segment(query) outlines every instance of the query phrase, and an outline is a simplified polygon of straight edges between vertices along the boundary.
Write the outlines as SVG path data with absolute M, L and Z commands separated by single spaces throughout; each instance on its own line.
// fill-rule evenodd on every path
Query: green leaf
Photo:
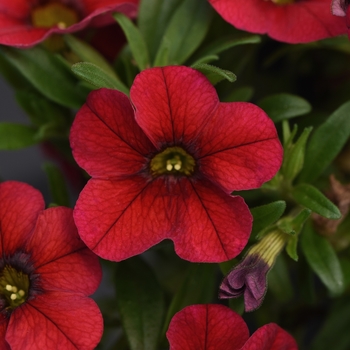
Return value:
M 254 219 L 253 222 L 252 237 L 275 222 L 281 217 L 285 210 L 286 206 L 285 201 L 277 201 L 261 206 L 250 209 Z
M 67 126 L 67 130 L 70 126 L 71 122 L 70 110 L 51 101 L 43 97 L 41 94 L 25 90 L 17 90 L 16 93 L 16 99 L 19 105 L 23 108 L 30 118 L 33 124 L 37 126 L 41 126 L 48 123 L 54 123 L 58 125 Z
M 283 120 L 292 118 L 306 114 L 310 112 L 312 108 L 310 104 L 304 99 L 298 96 L 290 94 L 284 93 L 277 94 L 271 95 L 259 100 L 258 104 L 269 116 L 275 123 Z
M 164 36 L 157 53 L 156 58 L 163 50 L 163 46 L 167 46 L 169 49 L 169 64 L 181 64 L 185 62 L 198 47 L 204 39 L 209 28 L 212 10 L 208 2 L 201 0 L 184 0 L 176 10 L 165 32 Z M 169 41 L 172 45 L 169 47 Z
M 68 190 L 66 185 L 64 176 L 58 167 L 54 165 L 49 163 L 44 163 L 43 168 L 48 178 L 50 190 L 53 202 L 58 205 L 65 206 L 69 207 L 70 203 Z
M 124 329 L 130 345 L 130 350 L 156 350 L 161 328 L 163 324 L 164 304 L 164 300 L 163 293 L 153 272 L 144 260 L 138 257 L 135 257 L 118 263 L 116 275 L 116 285 L 118 306 Z
M 187 276 L 185 280 L 175 295 L 168 310 L 163 329 L 162 334 L 165 334 L 171 319 L 175 313 L 179 311 L 188 305 L 204 303 L 208 303 L 212 300 L 216 286 L 216 276 L 217 264 L 191 264 Z
M 120 91 L 128 95 L 129 91 L 127 87 L 120 81 L 113 76 L 106 73 L 104 70 L 92 63 L 86 62 L 81 62 L 75 64 L 71 66 L 72 71 L 79 77 L 90 83 L 98 88 L 106 88 L 115 89 Z
M 31 146 L 38 143 L 37 139 L 35 138 L 36 134 L 36 130 L 32 127 L 26 125 L 4 122 L 0 124 L 0 150 L 15 150 L 20 149 Z
M 209 55 L 216 55 L 229 49 L 233 47 L 243 45 L 260 43 L 261 41 L 261 37 L 257 35 L 249 35 L 251 36 L 247 36 L 240 38 L 232 39 L 232 37 L 224 38 L 217 40 L 202 50 L 198 56 L 201 57 Z
M 85 102 L 85 96 L 77 87 L 77 82 L 73 75 L 69 72 L 55 56 L 47 51 L 40 47 L 37 46 L 31 49 L 21 50 L 6 47 L 2 49 L 8 59 L 33 85 L 41 93 L 49 99 L 64 106 L 72 108 L 79 108 Z
M 192 67 L 193 67 L 200 64 L 206 64 L 219 59 L 219 56 L 215 55 L 206 55 L 208 56 L 200 57 L 202 58 L 196 60 L 191 66 Z
M 290 258 L 291 258 L 296 261 L 298 261 L 298 257 L 297 248 L 299 237 L 298 235 L 292 235 L 288 240 L 286 247 L 286 251 Z
M 293 188 L 291 195 L 297 203 L 311 210 L 316 213 L 329 219 L 339 219 L 341 216 L 341 214 L 337 206 L 336 206 L 316 188 L 314 186 L 307 184 L 300 184 Z
M 303 132 L 295 144 L 289 144 L 285 150 L 283 165 L 282 164 L 281 172 L 286 180 L 292 182 L 302 169 L 304 162 L 305 151 L 306 143 L 310 134 L 312 130 L 312 126 L 308 128 L 305 128 Z
M 124 32 L 130 47 L 130 49 L 137 64 L 140 70 L 143 70 L 150 67 L 150 62 L 148 50 L 144 39 L 140 31 L 132 22 L 128 17 L 121 13 L 117 13 L 113 15 L 115 19 L 119 24 L 122 28 Z
M 71 35 L 65 35 L 64 37 L 65 41 L 72 51 L 83 61 L 92 63 L 99 67 L 108 74 L 112 76 L 116 79 L 118 79 L 116 73 L 106 59 L 97 51 L 87 43 Z
M 203 73 L 213 85 L 214 85 L 221 81 L 225 79 L 229 81 L 230 82 L 235 82 L 237 78 L 235 74 L 227 70 L 224 70 L 220 68 L 211 65 L 205 64 L 201 63 L 203 64 L 196 64 L 191 67 Z
M 150 53 L 151 61 L 152 63 L 154 61 L 158 48 L 161 42 L 162 38 L 172 16 L 175 12 L 177 7 L 181 4 L 182 0 L 142 0 L 139 5 L 138 18 L 138 25 L 141 33 L 142 33 Z M 164 64 L 158 64 L 161 66 L 168 64 L 166 63 Z M 159 65 L 154 63 L 154 67 Z
M 306 149 L 305 160 L 305 164 L 303 169 L 300 174 L 299 179 L 300 182 L 314 182 L 331 163 L 346 143 L 350 135 L 350 101 L 349 101 L 336 110 L 326 121 L 315 130 L 311 136 L 310 140 Z
M 340 264 L 337 256 L 329 242 L 323 237 L 317 234 L 314 230 L 310 221 L 306 223 L 305 228 L 301 236 L 301 246 L 307 261 L 310 266 L 333 295 L 340 294 L 343 290 L 343 276 Z

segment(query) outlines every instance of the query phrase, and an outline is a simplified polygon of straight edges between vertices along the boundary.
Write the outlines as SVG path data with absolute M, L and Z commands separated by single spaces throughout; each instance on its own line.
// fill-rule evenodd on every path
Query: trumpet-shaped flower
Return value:
M 115 11 L 122 12 L 129 15 L 135 15 L 138 0 L 101 0 L 97 1 L 93 0 L 36 0 L 32 1 L 24 0 L 9 1 L 5 0 L 0 0 L 0 44 L 22 48 L 30 47 L 46 39 L 52 34 L 57 33 L 62 34 L 76 32 L 90 25 L 95 25 L 99 26 L 114 22 L 110 14 Z
M 114 90 L 103 89 L 92 92 L 78 113 L 72 126 L 70 138 L 73 154 L 78 164 L 92 176 L 80 195 L 74 211 L 74 216 L 81 238 L 96 254 L 107 259 L 118 261 L 141 253 L 150 247 L 167 238 L 171 239 L 179 256 L 190 261 L 217 262 L 230 259 L 239 254 L 246 244 L 251 230 L 252 218 L 248 208 L 241 197 L 231 195 L 232 190 L 254 189 L 273 177 L 281 165 L 282 149 L 273 123 L 261 109 L 249 103 L 220 103 L 215 90 L 208 80 L 200 72 L 187 67 L 171 66 L 145 70 L 136 77 L 130 93 L 132 104 L 124 94 Z
M 83 244 L 78 235 L 74 223 L 71 208 L 57 207 L 44 210 L 44 202 L 40 193 L 29 185 L 12 181 L 0 183 L 0 321 L 0 348 L 16 350 L 56 349 L 58 345 L 61 349 L 94 349 L 102 336 L 103 322 L 99 309 L 93 300 L 87 297 L 95 291 L 101 279 L 101 271 L 97 257 Z
M 259 329 L 249 337 L 249 330 L 242 317 L 227 307 L 221 305 L 209 304 L 207 305 L 194 305 L 186 307 L 175 315 L 170 322 L 169 328 L 166 334 L 170 344 L 170 350 L 276 350 L 297 350 L 298 348 L 296 343 L 292 336 L 276 324 L 272 323 L 265 325 Z
M 347 29 L 344 21 L 333 16 L 330 10 L 330 0 L 237 0 L 233 1 L 229 0 L 209 0 L 216 11 L 228 22 L 237 28 L 250 32 L 262 34 L 268 34 L 270 37 L 279 41 L 290 43 L 303 43 L 310 42 L 347 33 Z

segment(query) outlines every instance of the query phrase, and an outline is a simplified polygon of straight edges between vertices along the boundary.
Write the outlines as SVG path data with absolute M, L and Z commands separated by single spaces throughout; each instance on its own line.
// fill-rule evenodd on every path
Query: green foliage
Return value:
M 293 190 L 291 194 L 295 201 L 299 204 L 311 210 L 316 213 L 329 219 L 339 219 L 341 216 L 341 214 L 337 206 L 336 206 L 315 187 L 311 185 L 307 184 L 298 184 Z
M 269 204 L 257 207 L 250 209 L 253 216 L 253 221 L 252 236 L 254 236 L 278 220 L 282 215 L 286 209 L 286 205 L 285 201 L 280 200 L 282 201 L 278 201 L 270 203 Z
M 0 123 L 0 150 L 15 150 L 27 147 L 34 145 L 39 142 L 36 136 L 37 130 L 30 126 L 19 124 L 3 122 L 4 123 Z
M 130 49 L 137 64 L 140 70 L 143 70 L 150 67 L 150 62 L 148 50 L 147 46 L 142 34 L 139 29 L 135 26 L 129 18 L 124 15 L 120 13 L 117 13 L 113 15 L 115 19 L 119 24 L 124 32 L 130 47 Z
M 77 87 L 77 83 L 74 77 L 56 56 L 40 47 L 37 46 L 26 50 L 20 50 L 12 48 L 4 47 L 2 49 L 7 58 L 18 70 L 39 92 L 52 101 L 64 106 L 72 108 L 79 108 L 84 102 L 85 96 Z
M 280 93 L 278 94 L 270 95 L 258 101 L 258 105 L 262 108 L 275 123 L 309 113 L 311 110 L 311 105 L 304 99 L 298 96 L 290 94 L 284 93 Z
M 115 89 L 120 91 L 128 95 L 130 90 L 119 80 L 115 76 L 108 74 L 101 68 L 92 63 L 87 62 L 75 63 L 71 68 L 74 73 L 79 77 L 83 79 L 97 88 L 106 88 Z
M 184 0 L 175 11 L 170 20 L 156 55 L 155 62 L 160 62 L 159 55 L 164 56 L 164 49 L 169 51 L 168 62 L 163 61 L 163 65 L 178 64 L 183 64 L 199 46 L 205 37 L 209 28 L 212 10 L 208 2 L 200 0 Z
M 213 85 L 214 85 L 221 81 L 225 79 L 229 81 L 229 82 L 233 82 L 237 79 L 236 75 L 229 71 L 221 69 L 217 67 L 203 63 L 199 63 L 194 65 L 191 67 L 203 73 Z
M 302 169 L 304 164 L 304 160 L 306 143 L 310 134 L 312 130 L 312 126 L 308 128 L 305 128 L 302 134 L 298 139 L 296 143 L 292 143 L 293 137 L 290 138 L 290 141 L 285 149 L 283 164 L 281 170 L 281 172 L 285 179 L 290 183 L 292 182 Z
M 116 277 L 116 284 L 118 307 L 126 335 L 128 339 L 131 350 L 156 350 L 162 325 L 164 313 L 164 299 L 162 290 L 152 270 L 145 261 L 138 257 L 135 257 L 119 263 L 117 268 Z
M 145 40 L 150 54 L 151 62 L 154 62 L 157 52 L 166 28 L 173 14 L 176 10 L 183 0 L 142 0 L 140 4 L 138 16 L 138 26 Z M 159 65 L 154 63 L 154 67 Z
M 318 276 L 331 293 L 335 295 L 340 294 L 343 290 L 343 276 L 340 264 L 337 256 L 332 247 L 327 240 L 316 233 L 313 228 L 311 222 L 308 222 L 305 226 L 304 230 L 301 236 L 301 246 L 308 263 L 312 269 Z
M 306 150 L 305 161 L 305 165 L 299 177 L 299 182 L 312 182 L 317 180 L 322 173 L 331 163 L 345 144 L 350 135 L 350 101 L 340 107 L 319 127 L 312 134 Z

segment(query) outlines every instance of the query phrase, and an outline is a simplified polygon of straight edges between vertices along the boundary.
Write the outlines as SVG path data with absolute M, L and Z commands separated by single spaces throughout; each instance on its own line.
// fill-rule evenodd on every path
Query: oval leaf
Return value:
M 298 96 L 290 94 L 285 93 L 281 93 L 268 96 L 260 100 L 258 104 L 269 116 L 275 123 L 283 120 L 293 118 L 311 112 L 311 105 L 304 99 Z
M 36 136 L 36 130 L 30 126 L 18 124 L 4 122 L 0 124 L 0 150 L 15 150 L 31 146 L 39 142 L 38 141 L 35 136 Z
M 147 264 L 139 256 L 119 263 L 117 268 L 116 279 L 117 282 L 116 287 L 118 299 L 118 307 L 123 324 L 125 332 L 129 342 L 131 350 L 156 350 L 163 319 L 164 305 L 163 293 L 153 272 Z
M 291 194 L 295 201 L 299 204 L 311 210 L 316 213 L 329 219 L 338 219 L 342 216 L 337 206 L 335 205 L 316 188 L 314 186 L 307 184 L 300 184 L 293 188 Z
M 212 10 L 208 2 L 200 0 L 184 0 L 182 4 L 178 7 L 171 20 L 164 35 L 164 39 L 161 44 L 158 50 L 157 57 L 159 52 L 163 52 L 163 46 L 168 44 L 170 41 L 171 45 L 169 48 L 169 64 L 182 64 L 197 48 L 203 40 L 209 28 Z
M 118 90 L 128 95 L 129 91 L 127 87 L 122 83 L 114 77 L 106 73 L 104 70 L 92 63 L 86 62 L 81 62 L 75 64 L 71 66 L 72 71 L 79 77 L 90 83 L 98 88 L 104 88 L 102 87 Z
M 33 85 L 40 92 L 49 99 L 62 105 L 72 108 L 79 108 L 85 102 L 85 96 L 77 87 L 77 82 L 74 77 L 54 55 L 39 47 L 35 47 L 33 48 L 24 50 L 20 50 L 11 48 L 3 48 L 8 59 Z
M 286 206 L 285 201 L 276 201 L 269 204 L 250 209 L 253 216 L 253 223 L 252 236 L 257 234 L 264 229 L 275 222 L 281 217 L 285 210 Z
M 349 101 L 336 110 L 324 123 L 313 132 L 307 146 L 305 156 L 305 164 L 300 174 L 299 179 L 300 182 L 314 182 L 331 163 L 346 143 L 350 135 L 350 101 Z
M 149 56 L 147 47 L 144 39 L 141 33 L 138 28 L 134 25 L 130 19 L 123 14 L 117 13 L 113 15 L 115 19 L 119 24 L 122 28 L 124 32 L 130 47 L 130 49 L 137 64 L 140 70 L 145 70 L 143 69 L 149 68 L 150 64 Z
M 340 294 L 343 289 L 343 276 L 340 264 L 337 256 L 329 242 L 323 237 L 319 235 L 313 230 L 312 224 L 310 221 L 306 223 L 305 228 L 301 236 L 301 246 L 309 265 L 329 290 L 334 294 Z

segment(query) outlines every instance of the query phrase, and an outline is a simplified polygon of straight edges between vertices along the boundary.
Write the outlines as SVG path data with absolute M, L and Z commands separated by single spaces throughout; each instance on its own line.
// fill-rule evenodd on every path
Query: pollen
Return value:
M 63 30 L 64 29 L 68 28 L 67 27 L 66 23 L 64 22 L 58 22 L 57 25 L 58 28 Z
M 150 165 L 151 174 L 154 176 L 165 175 L 163 174 L 180 175 L 191 176 L 194 171 L 196 163 L 193 157 L 183 149 L 179 147 L 169 147 L 162 152 L 158 154 L 151 160 Z

